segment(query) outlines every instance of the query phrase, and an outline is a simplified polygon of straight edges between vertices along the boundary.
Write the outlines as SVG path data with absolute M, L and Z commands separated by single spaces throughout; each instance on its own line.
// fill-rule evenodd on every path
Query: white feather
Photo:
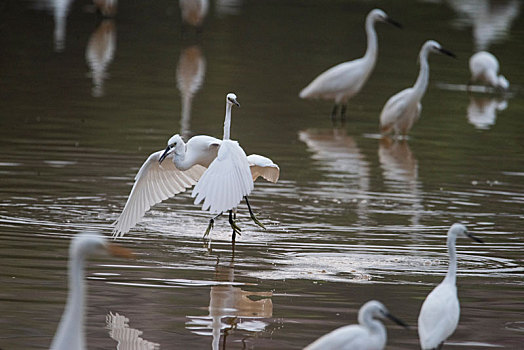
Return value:
M 260 175 L 266 180 L 275 183 L 278 181 L 280 172 L 279 166 L 270 159 L 264 156 L 259 155 L 255 154 L 250 154 L 247 158 L 250 168 L 252 176 L 254 182 Z

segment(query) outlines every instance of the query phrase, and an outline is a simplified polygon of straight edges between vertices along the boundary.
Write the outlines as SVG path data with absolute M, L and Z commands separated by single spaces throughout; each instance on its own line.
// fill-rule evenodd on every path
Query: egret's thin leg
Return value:
M 341 108 L 341 112 L 340 117 L 341 122 L 345 122 L 346 118 L 346 114 L 347 104 L 343 104 Z
M 232 210 L 229 210 L 229 222 L 231 226 L 233 229 L 232 240 L 234 244 L 235 241 L 236 235 L 238 232 L 239 236 L 241 234 L 241 230 L 236 224 L 233 217 L 233 213 Z
M 204 234 L 203 238 L 206 238 L 209 234 L 214 225 L 214 221 L 220 216 L 223 214 L 221 213 L 210 219 L 209 224 Z
M 265 230 L 266 230 L 265 226 L 257 219 L 255 215 L 252 211 L 251 207 L 249 203 L 248 198 L 246 195 L 245 197 L 244 197 L 249 211 L 251 219 L 259 226 Z
M 334 124 L 336 121 L 336 117 L 337 113 L 338 105 L 335 103 L 332 110 L 331 115 L 331 119 Z

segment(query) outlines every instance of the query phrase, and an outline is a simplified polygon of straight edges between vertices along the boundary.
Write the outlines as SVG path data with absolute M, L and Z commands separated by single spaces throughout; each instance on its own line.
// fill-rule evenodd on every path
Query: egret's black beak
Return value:
M 393 315 L 389 313 L 386 313 L 385 316 L 391 320 L 399 325 L 403 326 L 404 328 L 409 329 L 409 326 L 401 320 L 396 317 Z
M 236 99 L 231 99 L 231 103 L 232 102 L 238 107 L 240 107 L 240 105 Z
M 453 58 L 457 59 L 457 56 L 453 53 L 452 52 L 442 48 L 440 48 L 439 51 L 443 54 L 447 55 Z
M 484 241 L 476 237 L 467 231 L 464 233 L 471 239 L 479 243 L 484 243 Z
M 162 163 L 163 161 L 167 156 L 170 152 L 171 151 L 171 147 L 168 145 L 165 150 L 164 152 L 159 159 L 159 163 Z
M 388 23 L 389 23 L 401 29 L 404 27 L 398 22 L 394 20 L 389 17 L 386 17 L 385 21 Z

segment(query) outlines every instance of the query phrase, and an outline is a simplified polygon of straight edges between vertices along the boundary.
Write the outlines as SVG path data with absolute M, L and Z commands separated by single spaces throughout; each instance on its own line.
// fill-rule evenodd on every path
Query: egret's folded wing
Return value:
M 260 175 L 266 180 L 275 183 L 278 181 L 280 172 L 278 165 L 274 163 L 271 159 L 260 155 L 252 154 L 247 157 L 250 168 L 252 176 L 254 182 Z
M 231 209 L 237 206 L 244 197 L 250 194 L 253 189 L 253 181 L 246 155 L 243 150 L 236 141 L 227 140 L 223 140 L 219 149 L 217 157 L 210 165 L 196 185 L 192 193 L 192 197 L 195 197 L 195 204 L 199 204 L 203 200 L 202 210 L 208 210 L 212 213 L 220 213 Z
M 164 151 L 159 151 L 150 155 L 144 163 L 136 175 L 134 184 L 125 206 L 118 219 L 114 222 L 113 237 L 121 237 L 137 224 L 146 212 L 154 205 L 181 192 L 192 186 L 197 182 L 204 172 L 206 168 L 199 165 L 196 165 L 185 171 L 178 170 L 172 161 L 172 155 L 168 156 L 160 165 L 159 159 Z

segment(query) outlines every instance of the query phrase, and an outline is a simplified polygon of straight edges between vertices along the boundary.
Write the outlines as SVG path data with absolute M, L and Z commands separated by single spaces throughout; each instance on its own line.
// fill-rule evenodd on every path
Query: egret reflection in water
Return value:
M 54 48 L 55 52 L 60 52 L 64 51 L 65 47 L 67 24 L 67 18 L 71 5 L 74 0 L 35 0 L 34 7 L 39 10 L 43 10 L 52 14 L 54 19 L 54 29 L 53 34 Z
M 469 123 L 473 125 L 478 129 L 488 129 L 496 123 L 497 112 L 504 111 L 508 105 L 508 101 L 499 97 L 487 96 L 480 96 L 470 95 L 470 102 L 467 109 L 467 116 Z
M 90 69 L 90 76 L 93 82 L 92 95 L 94 97 L 101 97 L 104 93 L 104 80 L 109 76 L 106 72 L 108 66 L 113 60 L 116 49 L 116 27 L 114 21 L 109 19 L 104 19 L 99 25 L 90 37 L 86 49 L 85 57 Z
M 507 37 L 511 26 L 514 20 L 518 18 L 521 4 L 519 0 L 448 0 L 448 3 L 460 17 L 455 21 L 455 25 L 460 28 L 472 26 L 473 32 L 473 36 L 476 49 L 475 51 L 486 50 L 494 43 L 498 43 Z
M 190 135 L 190 130 L 191 112 L 193 97 L 201 88 L 204 81 L 206 70 L 206 62 L 199 45 L 192 45 L 182 49 L 177 66 L 176 75 L 177 86 L 180 92 L 181 98 L 181 109 L 180 134 L 187 139 Z
M 195 27 L 201 27 L 204 20 L 207 14 L 209 6 L 209 0 L 179 0 L 179 5 L 181 10 L 181 14 L 182 20 L 185 24 Z
M 109 312 L 106 316 L 106 327 L 109 331 L 109 336 L 113 339 L 118 342 L 117 347 L 118 350 L 156 350 L 160 349 L 160 345 L 156 343 L 144 339 L 140 336 L 144 333 L 137 329 L 129 327 L 129 319 L 123 315 L 116 313 Z
M 418 180 L 418 162 L 410 148 L 407 140 L 394 140 L 389 137 L 385 137 L 380 140 L 378 153 L 379 161 L 381 166 L 385 184 L 397 193 L 402 193 L 402 197 L 396 198 L 396 200 L 406 202 L 409 208 L 400 207 L 396 212 L 405 212 L 411 216 L 411 225 L 419 225 L 423 209 L 422 198 L 422 190 L 421 185 Z
M 263 331 L 268 324 L 260 319 L 267 318 L 271 318 L 273 313 L 272 292 L 258 292 L 246 291 L 235 285 L 242 285 L 234 282 L 235 266 L 233 256 L 228 266 L 224 266 L 217 264 L 215 268 L 215 279 L 216 285 L 213 285 L 210 290 L 209 312 L 208 316 L 187 316 L 191 320 L 186 323 L 186 327 L 196 334 L 201 335 L 212 335 L 212 350 L 219 350 L 221 333 L 223 334 L 224 350 L 227 339 L 227 335 L 236 330 L 252 333 L 257 333 Z
M 354 138 L 348 135 L 346 128 L 334 128 L 332 129 L 310 129 L 299 131 L 299 139 L 306 144 L 309 150 L 313 153 L 311 158 L 318 162 L 317 170 L 321 171 L 323 175 L 331 179 L 329 182 L 324 181 L 318 183 L 318 190 L 317 194 L 322 197 L 326 197 L 346 202 L 351 201 L 357 202 L 357 208 L 358 220 L 364 220 L 367 218 L 370 184 L 370 165 L 360 150 Z

